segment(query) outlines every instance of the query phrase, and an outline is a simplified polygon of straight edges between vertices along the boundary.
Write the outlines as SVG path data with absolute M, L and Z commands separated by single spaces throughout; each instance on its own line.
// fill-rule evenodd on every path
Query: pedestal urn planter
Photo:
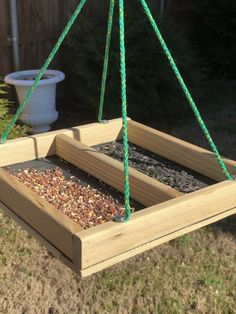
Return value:
M 39 85 L 34 92 L 29 102 L 24 109 L 21 116 L 21 121 L 28 125 L 32 126 L 32 133 L 41 133 L 46 132 L 50 130 L 50 124 L 54 122 L 58 119 L 58 113 L 56 109 L 56 85 L 65 78 L 64 72 L 53 70 L 47 70 L 44 75 L 40 81 Z M 11 73 L 4 78 L 5 82 L 15 86 L 18 98 L 21 104 L 24 100 L 27 92 L 32 84 L 33 84 L 39 70 L 29 70 L 27 71 L 22 71 Z

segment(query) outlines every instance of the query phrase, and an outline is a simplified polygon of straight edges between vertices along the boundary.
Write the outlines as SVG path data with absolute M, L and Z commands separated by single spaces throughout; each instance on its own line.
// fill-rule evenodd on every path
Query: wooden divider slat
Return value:
M 222 181 L 226 179 L 220 167 L 219 166 L 213 153 L 205 149 L 195 145 L 189 143 L 167 134 L 141 124 L 134 121 L 128 121 L 128 126 L 129 140 L 133 143 L 168 159 L 193 170 L 202 174 L 217 181 Z M 224 158 L 223 159 L 230 173 L 236 175 L 236 161 Z
M 56 138 L 56 154 L 60 157 L 106 183 L 118 190 L 123 192 L 124 188 L 123 169 L 123 164 L 120 162 L 108 156 L 107 156 L 88 146 L 65 135 L 58 135 Z M 141 173 L 134 169 L 130 168 L 129 170 L 130 176 L 130 185 L 131 197 L 146 206 L 150 206 L 182 195 L 183 194 L 168 186 L 157 181 Z

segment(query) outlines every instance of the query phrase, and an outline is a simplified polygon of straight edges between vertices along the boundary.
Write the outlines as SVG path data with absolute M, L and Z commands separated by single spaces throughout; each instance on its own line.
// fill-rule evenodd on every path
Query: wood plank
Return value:
M 47 156 L 55 155 L 55 150 L 54 139 L 56 134 L 63 133 L 67 134 L 68 136 L 72 136 L 72 130 L 66 130 L 62 130 L 54 132 L 50 132 L 38 135 L 10 140 L 6 143 L 0 145 L 0 167 L 6 166 L 19 163 L 28 161 Z
M 11 218 L 26 231 L 43 245 L 54 257 L 58 259 L 65 265 L 74 271 L 75 269 L 73 262 L 69 259 L 50 243 L 41 235 L 24 221 L 10 209 L 2 203 L 0 201 L 0 209 L 2 209 L 6 215 L 10 217 Z
M 129 140 L 133 143 L 157 154 L 202 174 L 217 181 L 221 181 L 225 180 L 225 177 L 215 158 L 214 154 L 210 151 L 174 137 L 167 134 L 133 121 L 129 121 L 128 124 Z M 223 159 L 230 173 L 234 175 L 236 174 L 236 161 L 224 158 Z
M 122 124 L 121 118 L 108 121 L 110 122 L 106 124 L 95 123 L 89 124 L 82 126 L 74 127 L 70 129 L 64 129 L 23 138 L 13 139 L 15 140 L 9 140 L 7 143 L 0 145 L 0 167 L 6 166 L 49 156 L 55 155 L 56 152 L 54 139 L 56 135 L 60 134 L 64 134 L 68 136 L 82 141 L 88 145 L 94 145 L 111 141 L 115 140 L 119 136 Z
M 107 123 L 93 123 L 85 125 L 78 127 L 79 132 L 78 133 L 77 139 L 82 142 L 88 145 L 89 146 L 110 142 L 120 138 L 122 134 L 122 119 L 118 118 L 119 119 L 108 120 Z
M 236 214 L 236 207 L 231 209 L 223 212 L 219 214 L 201 221 L 189 226 L 173 232 L 157 239 L 146 243 L 140 246 L 135 247 L 135 248 L 113 257 L 105 260 L 87 268 L 80 270 L 81 277 L 86 277 L 112 266 L 127 259 L 135 256 L 153 248 L 186 234 L 216 222 L 229 216 Z
M 26 0 L 22 1 L 16 1 L 17 5 L 19 22 L 20 54 L 21 68 L 24 69 L 41 68 L 44 61 L 48 56 L 53 46 L 51 39 L 57 34 L 61 33 L 78 3 L 78 1 L 72 0 L 65 1 L 63 0 L 44 0 L 40 1 L 30 0 Z M 10 9 L 9 0 L 0 0 L 0 38 L 11 36 Z M 102 15 L 105 11 L 101 9 L 101 0 L 93 0 L 92 3 L 88 2 L 84 8 L 82 13 L 85 14 L 88 20 L 91 16 L 95 24 L 95 20 L 102 21 L 104 15 Z M 14 71 L 12 59 L 12 49 L 8 49 L 0 48 L 0 72 L 1 76 Z M 61 51 L 59 51 L 52 63 L 51 68 L 60 68 L 60 57 Z M 105 4 L 104 8 L 106 9 L 107 5 Z M 44 41 L 40 42 L 39 43 L 39 39 Z M 0 40 L 0 47 L 2 44 Z
M 0 199 L 3 204 L 8 207 L 17 215 L 40 234 L 49 242 L 70 259 L 72 259 L 72 234 L 83 229 L 80 226 L 64 215 L 42 198 L 28 188 L 22 183 L 2 169 L 0 169 Z
M 236 181 L 225 181 L 192 193 L 137 212 L 132 215 L 131 220 L 127 223 L 120 224 L 113 222 L 109 222 L 103 225 L 95 227 L 89 230 L 85 230 L 76 235 L 81 239 L 83 255 L 82 258 L 82 269 L 90 267 L 107 259 L 112 258 L 120 254 L 124 254 L 122 258 L 126 258 L 126 252 L 148 243 L 154 241 L 163 237 L 167 237 L 171 234 L 176 232 L 181 234 L 182 229 L 187 228 L 188 232 L 197 229 L 193 226 L 201 226 L 205 220 L 212 219 L 217 216 L 220 218 L 224 217 L 223 213 L 226 212 L 225 216 L 235 213 L 236 201 Z M 131 253 L 127 253 L 128 258 Z
M 122 192 L 124 191 L 123 172 L 123 164 L 120 162 L 108 156 L 107 156 L 88 146 L 65 135 L 58 135 L 56 138 L 56 154 L 60 157 L 106 183 L 109 185 Z M 183 194 L 168 186 L 157 181 L 145 175 L 134 169 L 130 168 L 129 170 L 130 178 L 130 187 L 131 197 L 146 206 L 150 206 L 181 195 Z

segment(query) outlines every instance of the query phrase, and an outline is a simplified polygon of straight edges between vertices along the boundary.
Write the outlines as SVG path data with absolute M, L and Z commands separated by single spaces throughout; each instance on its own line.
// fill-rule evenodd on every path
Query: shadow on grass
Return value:
M 231 234 L 236 237 L 236 215 L 233 215 L 215 223 L 210 226 L 213 231 L 217 231 L 219 230 L 225 233 Z

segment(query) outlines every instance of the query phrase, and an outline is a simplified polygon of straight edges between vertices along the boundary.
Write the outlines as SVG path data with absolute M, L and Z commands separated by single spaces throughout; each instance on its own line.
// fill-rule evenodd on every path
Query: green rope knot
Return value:
M 118 215 L 114 217 L 113 220 L 115 222 L 122 222 L 123 223 L 124 222 L 128 222 L 130 219 L 130 215 L 128 216 L 125 215 L 125 216 Z

